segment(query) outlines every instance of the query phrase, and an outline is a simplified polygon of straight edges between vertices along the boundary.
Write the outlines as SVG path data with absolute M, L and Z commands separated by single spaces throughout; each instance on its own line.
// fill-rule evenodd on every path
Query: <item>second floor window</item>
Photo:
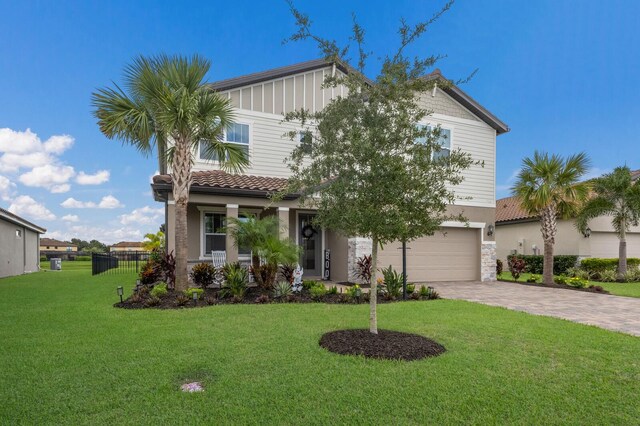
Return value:
M 439 151 L 433 153 L 433 159 L 442 158 L 447 158 L 450 156 L 451 148 L 451 131 L 452 130 L 440 127 L 440 134 L 437 142 L 441 147 Z M 416 143 L 426 144 L 426 137 L 421 137 L 416 139 Z M 435 128 L 431 126 L 418 125 L 419 128 L 426 128 L 431 131 Z
M 233 123 L 223 132 L 223 141 L 226 143 L 235 145 L 241 148 L 244 152 L 246 157 L 249 158 L 249 124 Z M 208 153 L 203 143 L 200 143 L 199 158 L 203 160 L 218 161 L 217 155 Z

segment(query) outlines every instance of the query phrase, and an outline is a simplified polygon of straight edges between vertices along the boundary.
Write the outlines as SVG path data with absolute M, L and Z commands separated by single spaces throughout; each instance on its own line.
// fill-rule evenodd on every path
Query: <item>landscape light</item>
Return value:
M 123 301 L 123 288 L 122 286 L 118 286 L 117 289 L 117 293 L 120 298 L 121 304 Z
M 192 294 L 194 303 L 197 303 L 198 297 L 198 293 L 195 291 L 194 290 Z

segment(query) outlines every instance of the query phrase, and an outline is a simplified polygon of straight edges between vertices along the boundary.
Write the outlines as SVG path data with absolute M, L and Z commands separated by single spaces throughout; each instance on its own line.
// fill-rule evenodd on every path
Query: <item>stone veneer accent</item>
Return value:
M 481 281 L 494 281 L 497 279 L 496 274 L 496 261 L 497 257 L 496 252 L 496 243 L 493 241 L 486 241 L 481 244 Z
M 358 258 L 365 255 L 371 255 L 372 251 L 372 240 L 368 238 L 357 237 L 348 239 L 348 282 L 359 282 L 357 275 L 357 268 L 356 263 Z

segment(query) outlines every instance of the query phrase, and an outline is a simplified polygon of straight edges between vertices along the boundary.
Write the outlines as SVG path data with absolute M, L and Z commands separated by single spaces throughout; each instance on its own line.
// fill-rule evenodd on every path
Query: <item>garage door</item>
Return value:
M 617 258 L 619 251 L 619 240 L 614 232 L 593 232 L 590 237 L 590 241 L 589 242 L 591 250 L 590 255 L 597 258 Z M 632 233 L 628 233 L 626 238 L 627 242 L 627 257 L 640 257 L 640 235 Z
M 460 228 L 443 228 L 441 232 L 437 232 L 433 236 L 421 238 L 407 244 L 407 277 L 410 282 L 457 281 L 476 280 L 480 279 L 480 233 L 478 229 Z M 385 268 L 391 265 L 400 273 L 402 269 L 402 252 L 400 243 L 392 243 L 386 245 L 379 253 L 378 264 L 380 268 Z

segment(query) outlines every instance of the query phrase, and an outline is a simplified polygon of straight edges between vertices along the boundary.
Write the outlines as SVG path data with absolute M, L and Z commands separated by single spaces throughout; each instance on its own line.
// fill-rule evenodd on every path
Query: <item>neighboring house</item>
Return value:
M 243 175 L 233 175 L 220 171 L 216 160 L 205 156 L 199 149 L 196 153 L 188 214 L 188 264 L 210 260 L 212 250 L 226 250 L 227 261 L 249 262 L 250 253 L 236 248 L 231 238 L 220 231 L 227 217 L 241 217 L 248 214 L 276 215 L 285 229 L 282 236 L 290 238 L 302 246 L 301 264 L 306 277 L 328 277 L 335 281 L 355 281 L 355 263 L 358 256 L 371 253 L 371 241 L 364 238 L 342 236 L 329 229 L 317 229 L 310 234 L 308 226 L 314 215 L 314 210 L 300 208 L 295 195 L 291 195 L 278 202 L 271 202 L 268 195 L 283 188 L 290 171 L 284 161 L 298 142 L 283 137 L 284 131 L 297 130 L 294 124 L 282 122 L 282 114 L 302 107 L 315 111 L 322 109 L 332 98 L 342 95 L 344 88 L 322 89 L 324 76 L 334 73 L 350 72 L 347 68 L 320 59 L 213 83 L 212 88 L 231 100 L 237 122 L 224 133 L 225 142 L 241 146 L 248 154 L 251 164 Z M 450 208 L 451 213 L 463 211 L 469 221 L 468 226 L 455 222 L 443 224 L 442 232 L 408 243 L 408 278 L 415 282 L 446 280 L 490 280 L 495 278 L 495 242 L 485 229 L 495 221 L 495 168 L 496 136 L 510 130 L 505 124 L 457 87 L 431 90 L 422 97 L 425 106 L 435 112 L 422 124 L 442 126 L 448 149 L 460 148 L 484 163 L 484 167 L 474 166 L 465 172 L 465 181 L 455 189 L 461 201 Z M 167 174 L 154 176 L 152 186 L 155 200 L 165 202 L 168 250 L 174 250 L 174 203 L 171 193 L 171 177 Z M 401 267 L 401 253 L 396 243 L 386 245 L 380 253 L 378 266 Z M 441 79 L 441 74 L 437 71 L 428 78 Z M 330 252 L 330 262 L 325 262 L 324 256 Z
M 125 241 L 114 244 L 108 248 L 110 252 L 144 251 L 143 247 L 144 243 L 140 242 L 123 242 Z
M 39 246 L 40 235 L 46 232 L 46 229 L 36 225 L 6 210 L 0 208 L 0 278 L 38 271 L 40 259 Z
M 46 254 L 50 254 L 56 252 L 74 253 L 78 251 L 78 247 L 75 244 L 50 238 L 44 237 L 40 239 L 40 251 Z
M 523 211 L 516 197 L 508 197 L 496 201 L 496 227 L 497 257 L 505 262 L 509 254 L 542 254 L 544 249 L 539 219 Z M 612 258 L 618 258 L 619 240 L 611 224 L 611 217 L 603 216 L 589 221 L 588 230 L 584 235 L 577 230 L 574 219 L 558 220 L 558 231 L 555 239 L 554 254 L 559 255 L 577 255 L 581 257 Z M 640 257 L 640 227 L 632 227 L 627 235 L 627 257 Z M 640 175 L 640 171 L 634 171 L 632 175 L 637 179 Z

